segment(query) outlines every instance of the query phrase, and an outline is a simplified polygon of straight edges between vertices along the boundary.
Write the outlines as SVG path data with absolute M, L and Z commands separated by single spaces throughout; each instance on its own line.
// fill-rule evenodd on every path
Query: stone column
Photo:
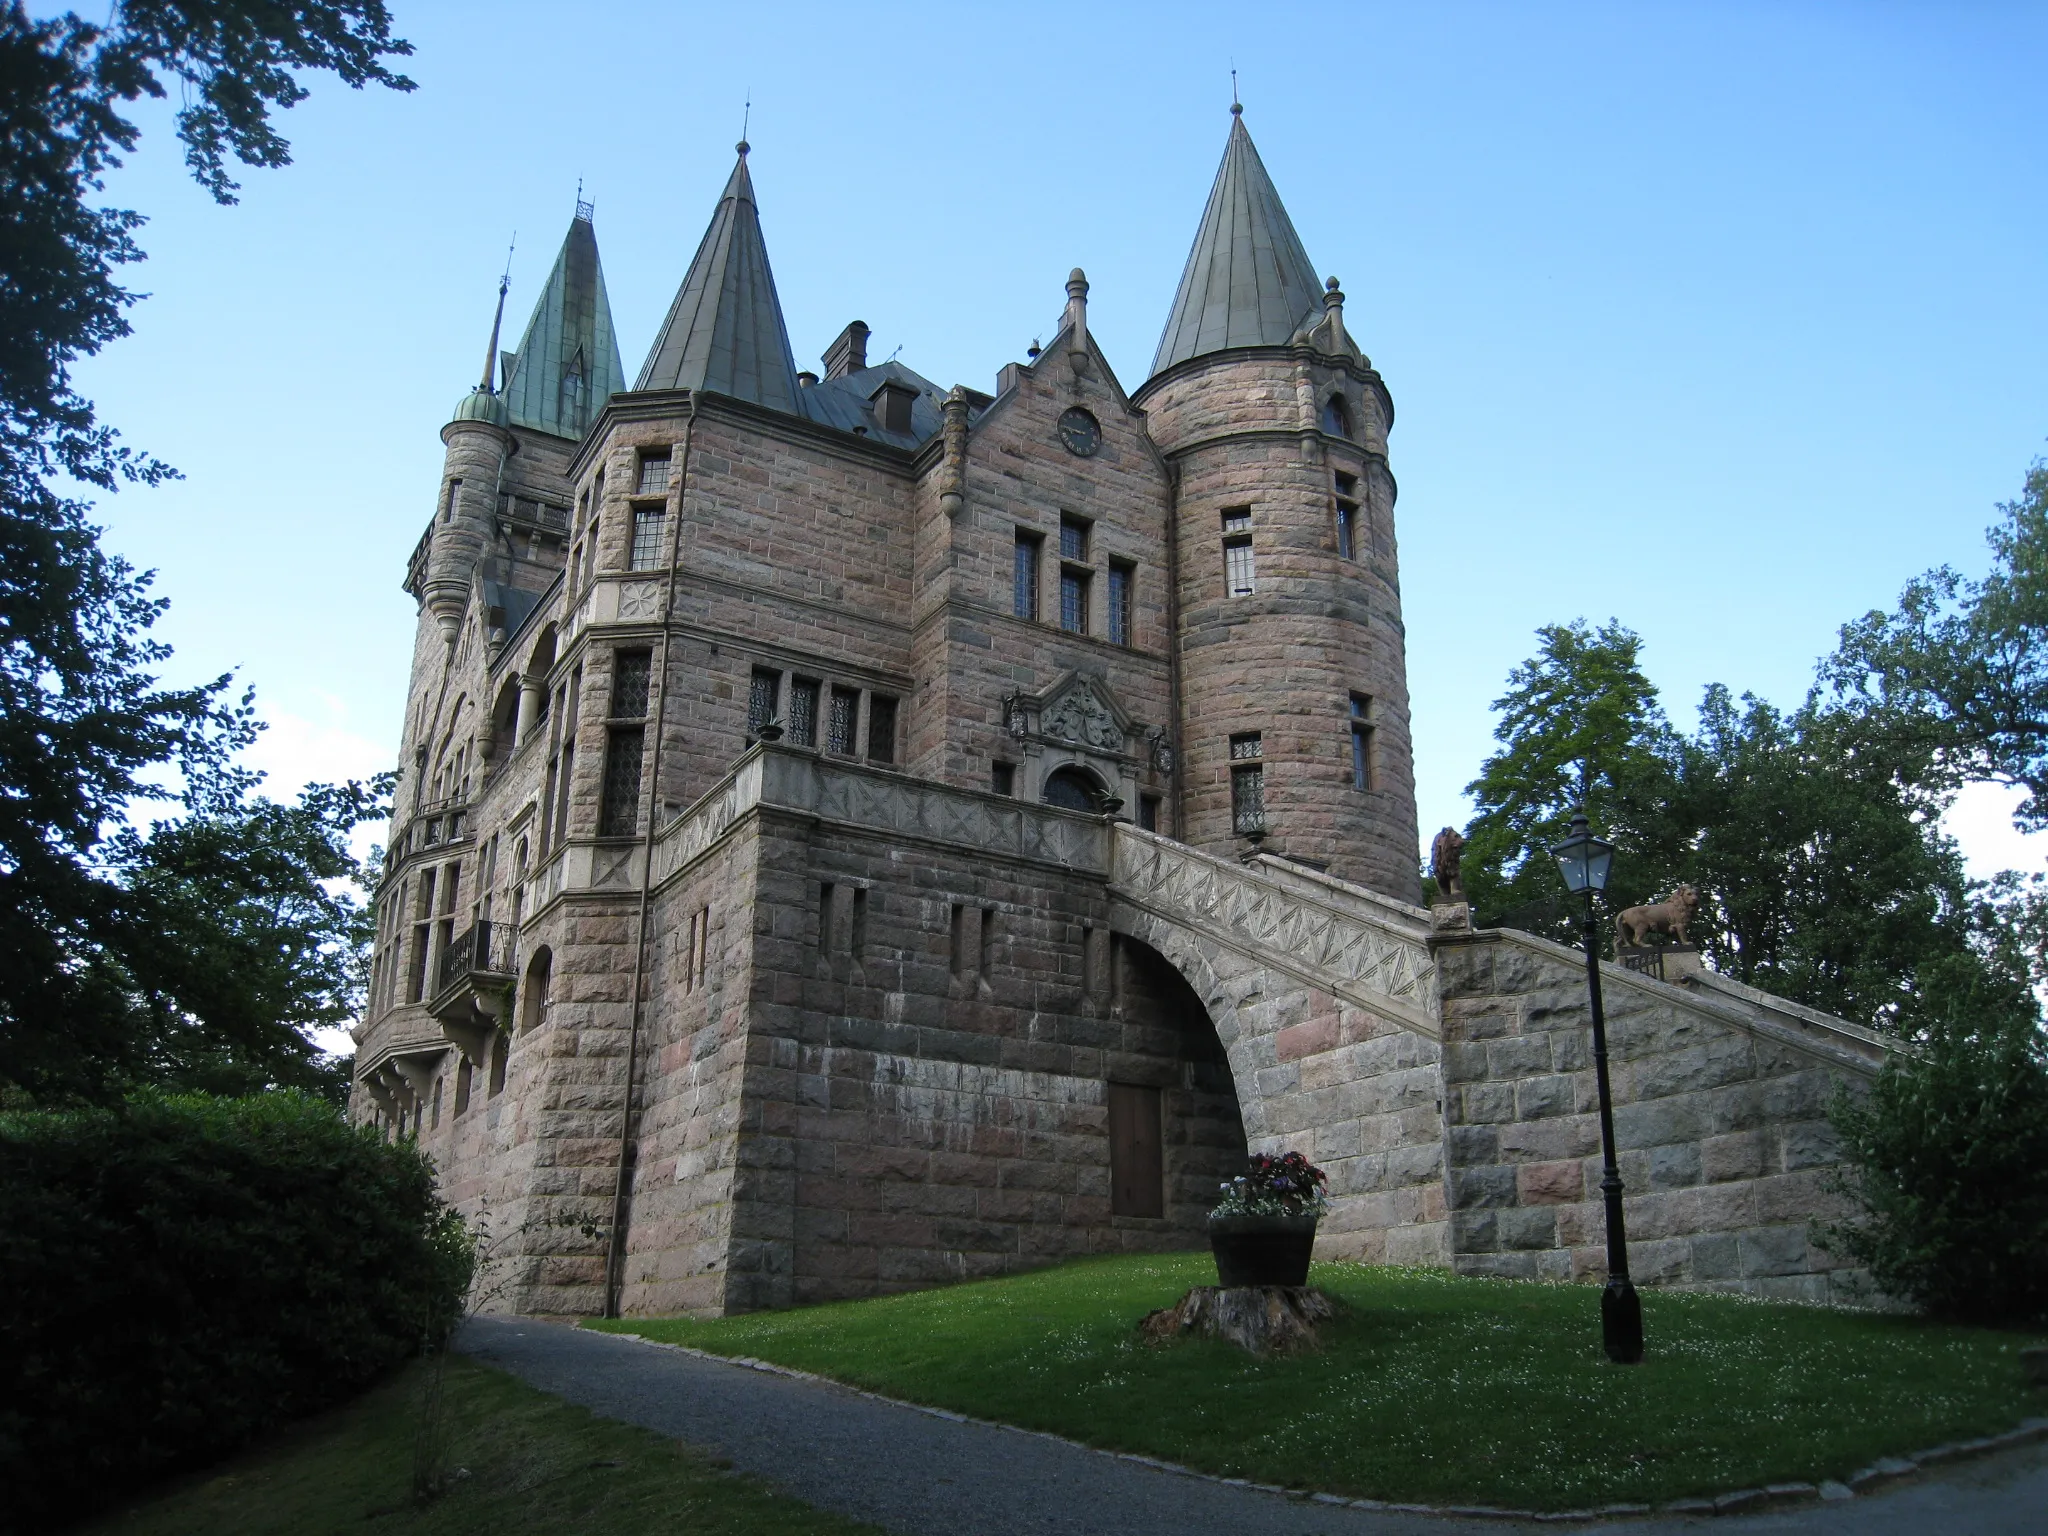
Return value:
M 538 712 L 542 686 L 542 680 L 535 676 L 523 675 L 520 680 L 516 722 L 512 745 L 514 750 L 526 742 L 534 726 Z

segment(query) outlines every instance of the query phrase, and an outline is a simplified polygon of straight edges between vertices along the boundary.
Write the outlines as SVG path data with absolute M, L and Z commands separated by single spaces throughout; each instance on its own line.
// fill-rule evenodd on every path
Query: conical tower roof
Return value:
M 796 370 L 765 247 L 746 158 L 749 146 L 741 141 L 738 160 L 706 232 L 634 387 L 639 390 L 684 388 L 722 393 L 794 414 L 801 414 Z
M 1195 356 L 1234 347 L 1284 344 L 1321 314 L 1323 291 L 1301 242 L 1244 125 L 1240 108 L 1233 104 L 1230 137 L 1153 363 L 1153 374 Z
M 511 423 L 579 440 L 611 394 L 624 390 L 625 379 L 588 204 L 580 203 L 506 375 L 505 402 Z

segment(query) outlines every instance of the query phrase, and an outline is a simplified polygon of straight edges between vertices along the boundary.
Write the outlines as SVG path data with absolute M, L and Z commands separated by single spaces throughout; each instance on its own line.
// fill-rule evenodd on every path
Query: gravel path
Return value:
M 459 1342 L 466 1353 L 602 1415 L 642 1426 L 715 1452 L 799 1498 L 908 1536 L 1336 1536 L 1522 1536 L 1550 1527 L 1520 1521 L 1473 1520 L 1324 1505 L 1171 1473 L 1052 1439 L 874 1400 L 835 1386 L 734 1366 L 616 1336 L 523 1319 L 492 1317 L 472 1320 Z M 1900 1484 L 1877 1495 L 1744 1517 L 1636 1520 L 1595 1527 L 1612 1536 L 1658 1536 L 1708 1530 L 1734 1536 L 1922 1536 L 2041 1536 L 2048 1528 L 2048 1445 L 2036 1444 Z

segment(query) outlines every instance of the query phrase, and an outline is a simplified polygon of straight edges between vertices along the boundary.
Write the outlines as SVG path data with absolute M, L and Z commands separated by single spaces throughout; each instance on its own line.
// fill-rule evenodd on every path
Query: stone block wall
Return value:
M 1083 1253 L 1196 1247 L 1218 1181 L 1241 1170 L 1245 1142 L 1227 1062 L 1199 1001 L 1159 958 L 1110 934 L 1100 876 L 1057 866 L 991 859 L 965 846 L 906 841 L 765 807 L 740 821 L 723 846 L 731 868 L 705 888 L 732 892 L 726 954 L 747 970 L 727 974 L 721 1024 L 689 1034 L 686 1011 L 665 1027 L 662 1072 L 673 1078 L 686 1058 L 740 1060 L 739 1077 L 684 1090 L 654 1084 L 635 1199 L 626 1309 L 741 1311 L 896 1290 L 1022 1269 Z M 1161 1090 L 1165 1213 L 1153 1218 L 1112 1211 L 1106 1103 L 1112 1081 Z M 669 1150 L 708 1114 L 732 1126 L 730 1163 L 693 1165 Z M 710 1223 L 689 1229 L 685 1206 L 718 1204 L 717 1178 L 724 1178 L 730 1242 L 718 1287 Z M 694 1259 L 675 1255 L 675 1234 L 701 1231 Z M 674 927 L 677 903 L 664 899 L 663 928 Z M 682 1192 L 694 1168 L 704 1194 Z
M 1868 1295 L 1862 1274 L 1818 1244 L 1813 1226 L 1842 1212 L 1825 1186 L 1840 1152 L 1824 1111 L 1835 1085 L 1865 1083 L 1883 1054 L 1875 1038 L 1842 1024 L 1826 1039 L 1803 1039 L 1722 1001 L 1605 965 L 1603 980 L 1617 1144 L 1633 1276 L 1639 1283 L 1731 1290 L 1789 1299 L 1833 1302 Z M 1443 1023 L 1444 1142 L 1452 1266 L 1461 1273 L 1544 1279 L 1602 1279 L 1606 1272 L 1600 1145 L 1584 963 L 1572 952 L 1520 933 L 1485 931 L 1435 940 Z

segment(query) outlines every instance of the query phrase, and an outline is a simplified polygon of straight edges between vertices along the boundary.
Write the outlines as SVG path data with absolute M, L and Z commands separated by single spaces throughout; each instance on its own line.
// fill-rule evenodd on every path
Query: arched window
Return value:
M 1340 394 L 1331 394 L 1324 404 L 1322 418 L 1322 429 L 1326 434 L 1346 438 L 1351 436 L 1349 413 L 1345 398 Z
M 1091 813 L 1099 812 L 1104 793 L 1099 781 L 1085 769 L 1070 765 L 1057 770 L 1045 780 L 1042 795 L 1043 802 L 1058 807 Z
M 521 990 L 520 1005 L 520 1034 L 528 1033 L 546 1024 L 550 1000 L 549 995 L 551 980 L 551 951 L 544 946 L 538 950 L 529 964 Z

